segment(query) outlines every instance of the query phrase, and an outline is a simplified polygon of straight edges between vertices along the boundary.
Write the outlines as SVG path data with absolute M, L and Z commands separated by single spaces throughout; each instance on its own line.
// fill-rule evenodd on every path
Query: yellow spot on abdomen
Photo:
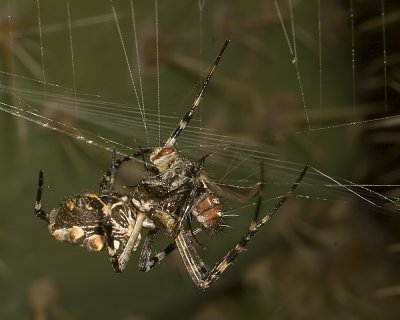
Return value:
M 103 249 L 105 241 L 105 237 L 101 235 L 95 234 L 88 238 L 85 244 L 86 248 L 91 251 L 100 251 Z
M 66 204 L 67 208 L 71 211 L 73 210 L 75 206 L 73 201 L 70 200 L 66 202 Z

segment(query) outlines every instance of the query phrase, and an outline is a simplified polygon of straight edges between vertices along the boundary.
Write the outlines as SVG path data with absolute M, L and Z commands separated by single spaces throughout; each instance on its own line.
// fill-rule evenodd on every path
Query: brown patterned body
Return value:
M 104 232 L 101 226 L 102 220 L 104 217 L 104 212 L 108 207 L 107 197 L 88 193 L 74 195 L 65 199 L 58 207 L 52 210 L 49 216 L 49 223 L 48 227 L 51 234 L 56 240 L 68 242 L 82 246 L 92 251 L 100 251 L 104 248 L 105 240 Z M 117 248 L 124 246 L 128 240 L 132 224 L 134 223 L 136 214 L 129 202 L 128 198 L 115 193 L 111 198 L 111 219 L 113 232 L 115 236 L 114 243 Z
M 220 230 L 223 222 L 223 215 L 222 206 L 219 199 L 215 193 L 208 188 L 207 184 L 208 180 L 203 168 L 202 163 L 195 162 L 179 153 L 174 147 L 170 146 L 154 148 L 149 156 L 149 161 L 154 165 L 159 173 L 153 178 L 146 182 L 149 191 L 154 192 L 162 199 L 167 199 L 166 203 L 170 205 L 167 209 L 170 213 L 174 213 L 178 216 L 183 215 L 179 212 L 181 204 L 192 202 L 189 214 L 195 217 L 204 230 L 214 233 Z
M 218 197 L 212 192 L 207 191 L 196 199 L 193 208 L 192 213 L 196 218 L 199 223 L 206 229 L 212 233 L 216 232 L 220 230 L 223 219 L 222 207 Z

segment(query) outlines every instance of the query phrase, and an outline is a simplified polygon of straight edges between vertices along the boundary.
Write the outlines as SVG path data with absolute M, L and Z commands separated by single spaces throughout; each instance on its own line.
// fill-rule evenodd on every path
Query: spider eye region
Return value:
M 166 146 L 168 147 L 163 147 L 155 148 L 150 155 L 149 159 L 157 168 L 160 172 L 164 172 L 170 167 L 171 163 L 177 159 L 177 153 L 175 148 L 174 147 Z

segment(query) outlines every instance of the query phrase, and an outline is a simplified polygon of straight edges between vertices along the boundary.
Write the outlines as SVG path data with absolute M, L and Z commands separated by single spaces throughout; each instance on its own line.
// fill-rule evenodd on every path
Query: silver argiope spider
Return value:
M 174 146 L 177 139 L 191 119 L 203 96 L 209 82 L 229 41 L 226 41 L 202 85 L 201 89 L 193 103 L 169 138 L 163 146 L 139 151 L 132 156 L 116 160 L 115 150 L 112 154 L 112 159 L 110 168 L 101 180 L 99 193 L 77 194 L 67 198 L 48 214 L 43 210 L 41 202 L 44 177 L 43 170 L 39 172 L 38 187 L 34 212 L 36 216 L 47 222 L 50 233 L 55 239 L 83 246 L 90 250 L 101 251 L 106 245 L 113 268 L 118 272 L 123 271 L 128 263 L 131 253 L 137 249 L 140 242 L 142 228 L 148 229 L 139 260 L 139 270 L 148 271 L 172 251 L 177 248 L 192 279 L 198 287 L 205 289 L 211 285 L 242 251 L 249 241 L 258 231 L 285 202 L 302 180 L 308 168 L 304 168 L 289 190 L 267 214 L 259 220 L 261 197 L 264 181 L 262 164 L 260 181 L 248 190 L 247 194 L 239 195 L 239 192 L 222 190 L 207 175 L 203 166 L 206 156 L 195 162 L 180 154 Z M 213 269 L 208 270 L 195 249 L 193 242 L 196 233 L 203 230 L 213 233 L 220 229 L 223 221 L 223 213 L 218 194 L 247 199 L 258 195 L 255 213 L 247 232 Z M 137 185 L 132 187 L 130 193 L 117 193 L 114 188 L 116 171 L 125 163 L 137 157 L 143 157 L 148 176 Z M 164 230 L 166 234 L 173 242 L 163 250 L 152 256 L 153 246 L 156 234 L 159 230 Z M 195 218 L 200 225 L 201 229 L 191 230 L 190 218 Z

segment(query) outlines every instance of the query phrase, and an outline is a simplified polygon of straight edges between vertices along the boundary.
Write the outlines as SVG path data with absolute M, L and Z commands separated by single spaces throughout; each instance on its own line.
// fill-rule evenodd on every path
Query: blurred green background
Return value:
M 134 253 L 126 272 L 114 274 L 105 253 L 96 254 L 53 240 L 42 222 L 33 215 L 38 169 L 45 171 L 44 207 L 49 211 L 68 194 L 97 189 L 102 174 L 109 164 L 110 151 L 104 150 L 114 145 L 122 154 L 147 143 L 112 10 L 114 5 L 137 85 L 138 81 L 131 10 L 129 1 L 69 0 L 70 30 L 67 1 L 34 0 L 0 2 L 0 75 L 2 108 L 18 107 L 21 114 L 54 125 L 65 133 L 57 132 L 5 112 L 0 112 L 1 209 L 0 220 L 0 319 L 373 319 L 398 319 L 399 310 L 399 219 L 395 205 L 368 191 L 356 190 L 380 205 L 380 209 L 347 191 L 325 185 L 331 182 L 312 170 L 296 194 L 249 245 L 247 250 L 209 291 L 203 292 L 192 283 L 177 252 L 148 273 L 140 273 L 136 267 L 138 255 Z M 207 153 L 209 144 L 232 144 L 235 148 L 221 151 L 206 164 L 212 175 L 237 184 L 257 182 L 258 161 L 265 160 L 267 175 L 264 210 L 272 206 L 275 198 L 284 193 L 306 162 L 333 177 L 369 184 L 389 185 L 375 190 L 395 198 L 399 180 L 398 163 L 398 45 L 395 40 L 400 6 L 393 1 L 354 1 L 353 8 L 345 1 L 292 1 L 292 12 L 287 1 L 277 1 L 293 51 L 291 16 L 296 34 L 297 67 L 290 52 L 274 1 L 160 1 L 158 6 L 161 121 L 161 140 L 166 139 L 196 94 L 201 79 L 224 41 L 228 38 L 232 41 L 207 91 L 206 97 L 190 128 L 184 132 L 178 146 L 195 159 Z M 151 145 L 158 145 L 157 75 L 154 2 L 134 1 L 135 19 L 148 124 L 148 139 Z M 254 207 L 225 201 L 225 208 L 240 216 L 229 221 L 233 228 L 213 237 L 200 237 L 207 249 L 197 249 L 211 267 L 246 231 Z M 121 179 L 129 179 L 140 174 L 141 167 L 132 165 Z M 99 148 L 65 134 L 87 136 L 104 147 Z M 382 2 L 385 6 L 385 38 L 382 31 Z M 386 87 L 383 66 L 384 54 L 387 58 Z M 300 75 L 304 98 L 299 87 L 296 66 Z M 104 142 L 100 136 L 119 143 Z M 307 109 L 308 123 L 304 111 L 304 100 Z M 381 121 L 363 121 L 389 117 Z

